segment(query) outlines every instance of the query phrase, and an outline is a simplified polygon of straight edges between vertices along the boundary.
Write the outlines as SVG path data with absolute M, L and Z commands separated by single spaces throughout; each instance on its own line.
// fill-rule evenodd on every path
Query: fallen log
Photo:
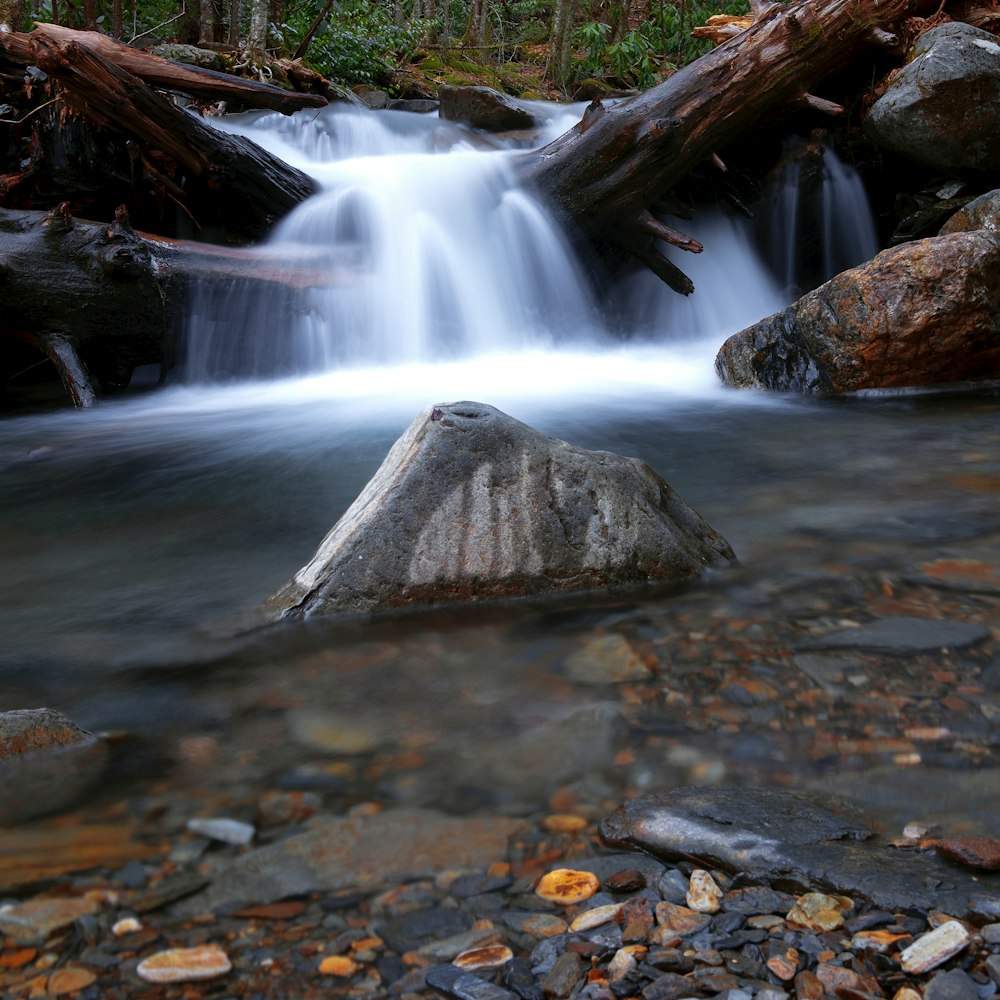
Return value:
M 91 406 L 107 389 L 127 383 L 133 367 L 155 364 L 166 370 L 173 362 L 183 330 L 188 292 L 195 282 L 229 287 L 240 279 L 273 284 L 294 298 L 306 289 L 338 280 L 330 271 L 328 256 L 321 261 L 305 254 L 298 261 L 249 248 L 231 248 L 160 238 L 132 231 L 125 210 L 121 208 L 112 224 L 78 221 L 62 206 L 48 213 L 0 210 L 0 300 L 5 304 L 0 332 L 0 360 L 4 337 L 28 343 L 51 360 L 75 406 Z M 353 279 L 346 270 L 342 280 Z
M 236 101 L 245 106 L 274 110 L 287 114 L 305 108 L 324 107 L 329 102 L 321 95 L 293 91 L 201 67 L 174 62 L 126 45 L 99 32 L 76 30 L 49 23 L 35 22 L 35 30 L 30 33 L 0 33 L 0 48 L 10 58 L 25 64 L 32 58 L 32 43 L 40 39 L 53 43 L 74 42 L 155 88 L 166 90 L 210 101 Z
M 316 191 L 315 182 L 302 172 L 262 149 L 250 140 L 210 128 L 197 117 L 178 108 L 150 86 L 77 41 L 53 41 L 43 32 L 32 39 L 34 62 L 63 86 L 63 97 L 93 123 L 140 140 L 145 148 L 163 152 L 188 174 L 186 185 L 175 185 L 174 198 L 183 198 L 186 211 L 197 220 L 200 203 L 211 207 L 212 214 L 220 214 L 230 239 L 255 240 L 267 234 L 274 222 Z
M 801 102 L 828 112 L 840 107 L 817 99 L 810 92 L 816 84 L 872 48 L 892 46 L 896 40 L 886 29 L 917 7 L 919 0 L 803 0 L 786 6 L 774 3 L 756 7 L 754 24 L 650 90 L 627 102 L 609 107 L 595 100 L 575 127 L 536 153 L 526 154 L 520 161 L 521 175 L 585 238 L 614 245 L 634 256 L 678 290 L 689 291 L 694 287 L 662 253 L 657 241 L 663 238 L 648 226 L 649 211 L 694 168 L 753 127 L 772 109 Z

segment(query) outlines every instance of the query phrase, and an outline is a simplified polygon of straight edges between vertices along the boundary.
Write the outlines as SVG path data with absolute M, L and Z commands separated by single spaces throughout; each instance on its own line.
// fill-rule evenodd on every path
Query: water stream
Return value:
M 788 594 L 821 592 L 831 615 L 858 606 L 867 580 L 902 577 L 929 558 L 997 556 L 1000 431 L 997 399 L 915 395 L 826 402 L 722 390 L 711 366 L 723 338 L 786 303 L 792 281 L 787 261 L 761 257 L 762 233 L 721 207 L 708 207 L 685 227 L 707 246 L 700 257 L 669 251 L 696 282 L 696 294 L 684 300 L 645 274 L 628 275 L 598 299 L 558 227 L 510 178 L 510 158 L 572 124 L 579 109 L 553 110 L 544 134 L 502 142 L 424 116 L 331 109 L 299 116 L 251 115 L 219 124 L 246 133 L 318 178 L 323 191 L 288 217 L 259 252 L 262 272 L 329 276 L 287 293 L 269 282 L 199 288 L 193 297 L 182 378 L 164 390 L 103 405 L 92 412 L 15 417 L 0 422 L 0 598 L 4 640 L 0 656 L 6 708 L 50 703 L 90 728 L 135 730 L 168 746 L 205 731 L 231 751 L 274 736 L 268 698 L 279 688 L 289 713 L 273 750 L 276 773 L 286 776 L 324 753 L 301 734 L 303 705 L 335 727 L 362 726 L 374 747 L 438 746 L 423 780 L 357 792 L 461 806 L 439 790 L 458 759 L 464 787 L 499 787 L 498 802 L 527 807 L 561 785 L 600 770 L 604 709 L 617 696 L 566 678 L 567 657 L 608 630 L 665 644 L 677 630 L 693 636 L 719 616 L 790 623 L 821 612 L 796 606 Z M 233 641 L 233 622 L 299 568 L 379 465 L 388 447 L 424 405 L 457 398 L 480 399 L 571 443 L 643 457 L 734 545 L 743 567 L 684 596 L 648 595 L 594 608 L 568 603 L 467 610 L 372 625 L 306 626 Z M 790 741 L 759 767 L 708 734 L 657 771 L 643 756 L 620 786 L 672 780 L 778 780 L 806 785 L 817 776 Z M 833 159 L 820 211 L 827 223 L 825 268 L 832 273 L 868 255 L 856 177 Z M 538 753 L 533 738 L 557 740 L 558 753 Z

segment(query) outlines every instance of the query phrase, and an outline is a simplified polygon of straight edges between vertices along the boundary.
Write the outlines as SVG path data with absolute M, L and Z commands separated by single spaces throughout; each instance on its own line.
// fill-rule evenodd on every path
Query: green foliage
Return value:
M 705 23 L 710 15 L 718 13 L 745 14 L 748 8 L 747 0 L 687 0 L 683 3 L 655 0 L 640 25 L 614 40 L 612 27 L 606 23 L 593 21 L 577 28 L 576 41 L 585 54 L 577 66 L 579 77 L 598 76 L 609 78 L 624 86 L 647 88 L 668 72 L 693 61 L 712 47 L 711 42 L 690 37 L 692 26 Z
M 419 44 L 435 26 L 435 22 L 415 18 L 403 25 L 395 25 L 386 11 L 368 0 L 351 0 L 341 4 L 326 17 L 310 43 L 306 59 L 320 73 L 330 79 L 349 86 L 360 83 L 387 87 L 396 69 L 411 58 Z M 312 15 L 308 9 L 300 8 L 291 13 L 286 23 L 271 26 L 270 41 L 293 51 L 311 24 Z

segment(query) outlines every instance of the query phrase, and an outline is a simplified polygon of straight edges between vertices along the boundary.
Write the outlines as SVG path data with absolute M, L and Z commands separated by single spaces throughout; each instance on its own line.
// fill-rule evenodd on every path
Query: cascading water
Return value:
M 317 178 L 323 190 L 289 215 L 259 251 L 262 279 L 194 289 L 183 376 L 189 382 L 323 372 L 350 367 L 428 362 L 531 351 L 599 352 L 626 343 L 662 346 L 685 357 L 700 351 L 705 381 L 711 381 L 711 355 L 727 335 L 787 304 L 794 280 L 775 280 L 754 246 L 753 226 L 743 218 L 709 209 L 686 227 L 708 247 L 701 256 L 663 248 L 695 280 L 696 292 L 685 300 L 645 272 L 626 277 L 598 303 L 562 231 L 542 205 L 515 184 L 510 166 L 515 142 L 487 141 L 461 126 L 423 115 L 332 107 L 317 114 L 259 115 L 223 120 L 222 127 L 243 132 Z M 868 238 L 858 217 L 868 210 L 845 207 L 844 196 L 865 205 L 860 185 L 829 150 L 823 157 L 825 182 L 821 186 L 825 272 L 857 262 Z M 554 111 L 534 142 L 545 143 L 577 121 L 580 107 Z M 789 245 L 781 216 L 770 223 L 783 229 L 780 245 Z M 662 353 L 660 359 L 669 370 L 673 359 Z

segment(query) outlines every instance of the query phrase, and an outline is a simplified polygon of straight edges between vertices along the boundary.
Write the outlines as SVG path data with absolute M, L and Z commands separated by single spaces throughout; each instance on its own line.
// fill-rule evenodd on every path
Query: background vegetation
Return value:
M 33 20 L 53 21 L 74 27 L 101 30 L 134 44 L 148 46 L 165 40 L 192 43 L 230 53 L 232 67 L 265 67 L 269 58 L 298 57 L 329 80 L 348 86 L 367 84 L 414 97 L 444 82 L 485 82 L 521 96 L 544 96 L 577 91 L 585 80 L 589 87 L 645 88 L 704 52 L 711 43 L 691 38 L 690 30 L 714 13 L 745 13 L 747 0 L 26 0 L 0 0 L 0 19 L 25 31 Z

